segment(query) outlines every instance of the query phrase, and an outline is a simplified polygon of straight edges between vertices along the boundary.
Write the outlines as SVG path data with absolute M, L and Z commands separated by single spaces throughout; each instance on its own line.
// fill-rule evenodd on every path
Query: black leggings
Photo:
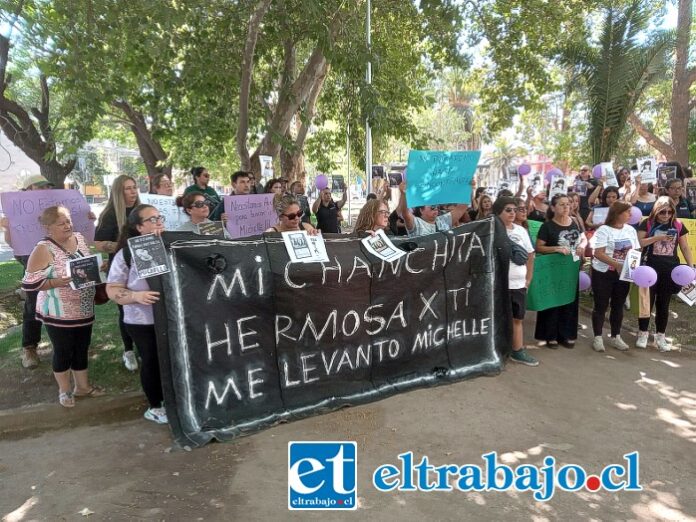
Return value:
M 119 312 L 119 328 L 125 352 L 133 351 L 133 340 L 126 327 L 126 325 L 124 322 L 124 310 L 122 305 L 117 305 Z
M 46 330 L 53 346 L 53 357 L 52 361 L 53 371 L 57 373 L 61 373 L 70 370 L 79 371 L 86 370 L 88 366 L 88 351 L 91 341 L 92 325 L 77 327 L 58 327 L 49 325 L 45 325 Z
M 619 273 L 615 271 L 600 272 L 592 268 L 592 288 L 594 300 L 594 306 L 592 314 L 592 323 L 594 336 L 601 336 L 607 308 L 610 308 L 610 317 L 609 315 L 611 335 L 616 336 L 620 335 L 623 318 L 623 308 L 630 289 L 630 283 L 619 279 Z
M 656 284 L 650 287 L 650 312 L 655 306 L 656 312 L 655 324 L 657 333 L 665 333 L 669 317 L 669 308 L 674 286 L 671 279 L 671 272 L 658 272 L 658 278 Z M 648 331 L 650 321 L 650 317 L 645 318 L 639 318 L 639 330 L 644 332 Z
M 142 325 L 126 324 L 125 327 L 138 349 L 141 359 L 140 373 L 141 385 L 151 407 L 158 408 L 162 405 L 163 398 L 157 349 L 155 330 L 153 325 Z
M 38 291 L 25 291 L 26 298 L 24 302 L 22 329 L 22 347 L 35 347 L 41 342 L 41 333 L 42 323 L 36 319 L 35 315 Z M 26 271 L 26 268 L 29 256 L 15 256 L 15 259 L 20 262 Z

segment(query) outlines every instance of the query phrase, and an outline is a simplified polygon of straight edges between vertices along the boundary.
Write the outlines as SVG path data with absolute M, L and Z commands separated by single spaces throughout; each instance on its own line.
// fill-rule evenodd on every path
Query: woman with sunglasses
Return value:
M 514 198 L 516 208 L 515 211 L 515 215 L 514 224 L 522 227 L 528 231 L 529 227 L 527 216 L 527 210 L 526 202 L 523 198 L 519 197 Z
M 464 204 L 459 204 L 450 211 L 440 215 L 439 208 L 435 205 L 428 205 L 416 207 L 412 210 L 408 208 L 408 204 L 406 194 L 406 182 L 402 182 L 399 186 L 400 193 L 400 197 L 396 211 L 403 219 L 408 237 L 416 237 L 435 233 L 439 231 L 446 231 L 451 229 L 454 225 L 454 223 L 465 222 L 468 211 L 468 205 Z
M 672 282 L 671 271 L 680 264 L 677 249 L 679 247 L 688 266 L 692 266 L 692 258 L 687 239 L 688 231 L 684 224 L 675 217 L 676 213 L 675 205 L 669 197 L 663 196 L 658 198 L 648 218 L 638 226 L 638 238 L 643 249 L 643 264 L 651 267 L 656 271 L 658 276 L 656 284 L 649 288 L 650 300 L 650 312 L 655 307 L 656 311 L 655 322 L 655 344 L 659 351 L 663 352 L 671 350 L 669 344 L 666 340 L 665 334 L 669 316 L 669 306 L 672 295 L 679 292 L 680 286 Z M 646 348 L 648 344 L 650 315 L 646 318 L 639 318 L 639 332 L 636 344 L 636 348 Z
M 557 194 L 552 198 L 547 213 L 547 221 L 543 223 L 538 232 L 536 243 L 536 253 L 541 254 L 558 254 L 583 258 L 586 240 L 578 226 L 573 220 L 570 215 L 571 204 L 568 196 L 564 194 Z M 567 348 L 573 348 L 576 342 L 577 334 L 579 303 L 579 296 L 576 288 L 575 299 L 570 303 L 537 312 L 535 337 L 541 344 L 556 350 L 559 343 Z M 577 275 L 573 284 L 577 285 Z
M 298 200 L 290 194 L 274 196 L 274 206 L 279 218 L 279 222 L 274 226 L 266 230 L 266 232 L 274 232 L 278 233 L 282 232 L 291 231 L 306 230 L 309 234 L 314 235 L 319 232 L 309 223 L 301 222 L 303 214 Z
M 148 205 L 138 205 L 131 213 L 119 237 L 118 251 L 112 263 L 107 280 L 107 293 L 110 298 L 123 307 L 125 327 L 133 340 L 141 356 L 140 375 L 141 384 L 150 406 L 144 414 L 145 419 L 165 425 L 168 421 L 164 408 L 154 323 L 153 306 L 159 299 L 159 293 L 150 289 L 147 279 L 138 279 L 136 267 L 131 258 L 128 243 L 128 238 L 150 234 L 160 235 L 164 229 L 164 219 L 155 207 Z
M 210 210 L 209 203 L 201 193 L 190 193 L 181 198 L 179 204 L 185 213 L 190 217 L 190 221 L 183 224 L 176 231 L 184 231 L 199 234 L 199 225 L 214 222 L 209 219 Z M 224 237 L 229 237 L 227 230 L 223 228 Z
M 382 200 L 378 199 L 374 199 L 367 202 L 362 208 L 357 218 L 353 234 L 360 237 L 373 233 L 379 230 L 384 230 L 388 235 L 392 233 L 389 228 L 389 219 L 390 213 L 387 204 Z

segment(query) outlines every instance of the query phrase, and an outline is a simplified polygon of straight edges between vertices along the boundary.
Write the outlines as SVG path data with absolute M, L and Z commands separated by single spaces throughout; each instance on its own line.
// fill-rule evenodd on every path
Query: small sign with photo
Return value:
M 694 206 L 696 206 L 696 180 L 687 180 L 685 187 L 685 196 L 688 201 Z
M 641 183 L 647 184 L 651 183 L 655 184 L 657 181 L 657 162 L 655 158 L 647 157 L 642 158 L 638 158 L 636 162 L 641 179 Z
M 676 166 L 661 166 L 657 168 L 657 183 L 660 188 L 664 188 L 669 180 L 677 178 L 677 170 Z
M 375 256 L 388 262 L 391 262 L 407 254 L 406 252 L 396 247 L 395 246 L 388 237 L 383 230 L 378 230 L 373 237 L 372 234 L 361 241 L 367 250 Z
M 544 185 L 543 179 L 541 174 L 538 173 L 531 176 L 530 181 L 529 187 L 532 193 L 533 194 L 537 194 L 543 191 Z
M 552 198 L 557 194 L 566 195 L 567 193 L 567 189 L 566 185 L 567 181 L 563 175 L 558 175 L 551 178 L 549 197 Z
M 170 272 L 167 261 L 166 251 L 162 240 L 160 236 L 153 234 L 138 236 L 128 239 L 128 244 L 131 254 L 132 263 L 136 269 L 138 279 L 144 279 Z
M 499 193 L 504 190 L 511 191 L 512 191 L 513 186 L 511 180 L 507 179 L 500 179 L 498 183 L 497 192 Z
M 332 183 L 332 184 L 331 188 L 332 192 L 339 192 L 343 191 L 344 185 L 345 187 L 344 176 L 342 175 L 332 175 L 331 179 Z
M 609 211 L 609 207 L 597 207 L 592 210 L 593 215 L 592 219 L 592 223 L 596 225 L 603 225 L 605 222 Z
M 630 249 L 627 253 L 620 276 L 620 280 L 629 282 L 633 282 L 633 273 L 636 268 L 640 265 L 641 255 L 640 251 L 634 249 Z
M 71 278 L 70 287 L 75 290 L 91 287 L 105 282 L 101 271 L 102 259 L 101 254 L 96 254 L 67 260 L 66 266 L 67 274 Z
M 696 301 L 696 280 L 688 285 L 683 287 L 677 295 L 680 299 L 688 305 L 693 306 Z
M 223 225 L 221 221 L 211 221 L 209 222 L 201 223 L 197 225 L 199 235 L 208 235 L 222 237 L 224 236 L 224 229 Z
M 388 174 L 389 182 L 389 186 L 392 187 L 397 187 L 402 183 L 403 179 L 402 173 L 398 172 L 391 172 Z
M 614 171 L 613 166 L 610 162 L 601 162 L 602 173 L 605 178 L 605 187 L 618 187 L 619 185 Z
M 573 185 L 573 189 L 572 187 L 573 192 L 581 196 L 586 196 L 588 191 L 587 182 L 583 180 L 578 177 L 574 180 Z
M 312 236 L 305 230 L 299 231 L 288 231 L 281 234 L 289 256 L 292 263 L 301 263 L 330 262 L 326 250 L 326 246 L 323 237 L 319 234 Z

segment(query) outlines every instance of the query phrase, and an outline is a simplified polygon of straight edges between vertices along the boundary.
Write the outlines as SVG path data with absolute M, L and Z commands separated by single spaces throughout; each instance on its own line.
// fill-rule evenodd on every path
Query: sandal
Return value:
M 59 402 L 63 407 L 67 408 L 71 408 L 75 406 L 75 401 L 72 392 L 60 392 L 59 395 Z
M 84 392 L 78 392 L 76 389 L 73 393 L 74 398 L 90 398 L 102 396 L 106 393 L 104 389 L 96 385 L 92 385 L 88 391 Z

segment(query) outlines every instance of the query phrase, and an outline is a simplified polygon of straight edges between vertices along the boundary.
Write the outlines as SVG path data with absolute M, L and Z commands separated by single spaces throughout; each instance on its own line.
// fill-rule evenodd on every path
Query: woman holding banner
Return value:
M 594 302 L 592 321 L 594 336 L 593 349 L 598 352 L 605 352 L 602 332 L 607 308 L 610 308 L 610 317 L 611 335 L 609 342 L 616 350 L 625 351 L 629 349 L 628 345 L 622 340 L 620 335 L 623 318 L 623 308 L 630 289 L 630 282 L 620 280 L 620 274 L 629 249 L 639 249 L 640 246 L 635 228 L 629 225 L 631 203 L 616 200 L 609 209 L 605 224 L 598 229 L 593 238 L 594 251 L 592 262 L 592 273 L 591 277 Z
M 279 218 L 279 222 L 274 226 L 264 232 L 274 232 L 279 233 L 289 231 L 293 231 L 306 230 L 311 236 L 319 233 L 311 224 L 302 222 L 301 219 L 303 214 L 298 201 L 295 197 L 289 194 L 286 194 L 274 197 L 274 206 Z
M 95 246 L 98 250 L 109 254 L 109 264 L 117 250 L 119 232 L 124 225 L 133 208 L 140 204 L 137 182 L 134 178 L 126 175 L 120 175 L 114 180 L 108 202 L 104 210 L 101 214 L 95 232 Z M 133 351 L 133 341 L 128 334 L 123 323 L 123 308 L 119 304 L 119 328 L 124 347 L 123 361 L 126 368 L 130 371 L 135 371 L 138 367 L 137 359 Z
M 163 400 L 152 305 L 159 300 L 159 293 L 150 290 L 147 279 L 138 279 L 136 267 L 131 261 L 128 243 L 129 238 L 147 234 L 161 234 L 164 229 L 162 216 L 155 207 L 148 205 L 139 205 L 130 214 L 120 236 L 117 253 L 112 262 L 107 281 L 107 295 L 124 309 L 124 321 L 125 327 L 138 348 L 142 363 L 140 371 L 141 384 L 150 406 L 143 416 L 147 419 L 160 424 L 166 424 L 168 420 L 162 404 Z
M 362 208 L 357 218 L 353 234 L 358 237 L 362 237 L 368 234 L 373 233 L 379 230 L 384 230 L 388 235 L 392 234 L 389 228 L 389 217 L 390 213 L 387 205 L 383 200 L 375 199 L 367 202 Z
M 676 208 L 672 200 L 666 196 L 662 196 L 656 201 L 648 219 L 643 221 L 638 227 L 638 238 L 643 251 L 643 264 L 652 267 L 657 273 L 657 282 L 649 288 L 649 310 L 656 309 L 655 325 L 656 327 L 655 344 L 659 351 L 663 352 L 671 350 L 669 344 L 666 340 L 665 334 L 669 316 L 669 306 L 672 295 L 680 291 L 681 286 L 673 282 L 671 274 L 673 269 L 680 264 L 677 247 L 681 250 L 686 263 L 689 267 L 693 266 L 691 253 L 686 236 L 689 232 L 685 226 L 676 217 Z M 649 333 L 650 313 L 644 318 L 639 318 L 639 332 L 636 344 L 636 348 L 647 348 Z
M 564 194 L 557 194 L 552 199 L 547 212 L 547 221 L 542 224 L 537 236 L 536 251 L 540 254 L 560 254 L 564 256 L 572 256 L 578 260 L 582 259 L 584 252 L 586 240 L 580 229 L 570 215 L 571 204 L 568 196 Z M 573 348 L 577 338 L 577 332 L 579 304 L 577 287 L 578 283 L 578 269 L 573 271 L 549 274 L 550 278 L 572 278 L 572 281 L 558 280 L 558 284 L 568 284 L 575 285 L 575 294 L 572 302 L 538 311 L 535 332 L 535 338 L 540 341 L 540 345 L 544 345 L 555 350 L 559 343 L 567 348 Z
M 75 406 L 75 397 L 92 397 L 104 394 L 103 390 L 90 384 L 88 378 L 88 355 L 94 319 L 94 286 L 73 290 L 70 286 L 72 279 L 67 272 L 68 260 L 90 255 L 90 250 L 81 234 L 73 232 L 70 213 L 66 207 L 52 206 L 43 211 L 38 222 L 46 229 L 47 237 L 36 245 L 29 258 L 22 286 L 28 291 L 37 291 L 36 318 L 43 323 L 53 346 L 53 373 L 59 388 L 59 403 L 68 409 Z M 71 376 L 74 381 L 74 389 L 71 382 Z

